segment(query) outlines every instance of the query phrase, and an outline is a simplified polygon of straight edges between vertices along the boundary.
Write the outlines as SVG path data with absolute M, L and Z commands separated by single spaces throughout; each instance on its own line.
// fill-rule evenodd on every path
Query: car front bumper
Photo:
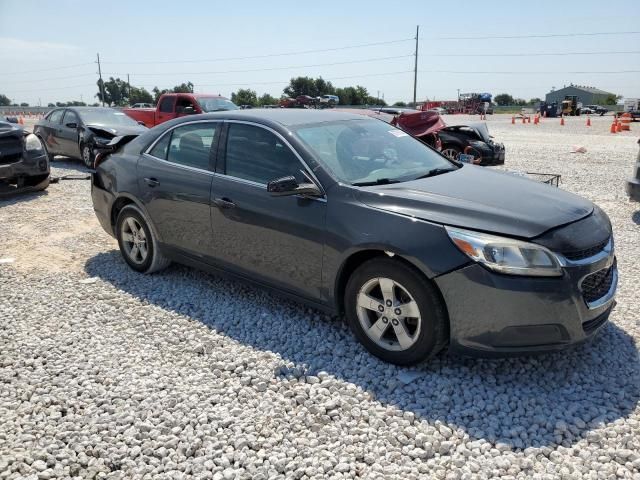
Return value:
M 564 267 L 562 277 L 522 277 L 499 274 L 474 263 L 435 279 L 447 305 L 450 322 L 450 353 L 479 356 L 504 356 L 555 351 L 586 341 L 597 333 L 607 321 L 609 315 L 614 306 L 618 279 L 617 266 L 613 252 L 592 263 L 585 263 Z M 583 280 L 589 275 L 606 271 L 610 276 L 601 296 L 587 300 Z

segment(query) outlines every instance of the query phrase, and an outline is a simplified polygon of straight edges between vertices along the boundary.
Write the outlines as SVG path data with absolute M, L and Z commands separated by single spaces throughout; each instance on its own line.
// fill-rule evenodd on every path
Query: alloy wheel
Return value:
M 443 150 L 442 149 L 441 154 L 448 158 L 452 160 L 457 160 L 459 153 L 456 149 L 451 148 L 447 148 Z
M 87 167 L 92 168 L 91 150 L 89 146 L 85 145 L 82 150 L 82 157 L 83 161 Z
M 403 351 L 412 347 L 416 342 L 420 334 L 422 322 L 420 311 L 417 303 L 405 287 L 390 278 L 379 277 L 368 280 L 360 289 L 357 298 L 357 316 L 362 327 L 367 336 L 375 343 L 386 350 Z
M 145 262 L 149 253 L 145 231 L 139 222 L 134 217 L 128 217 L 121 223 L 121 237 L 125 252 L 129 259 L 136 264 L 141 264 Z

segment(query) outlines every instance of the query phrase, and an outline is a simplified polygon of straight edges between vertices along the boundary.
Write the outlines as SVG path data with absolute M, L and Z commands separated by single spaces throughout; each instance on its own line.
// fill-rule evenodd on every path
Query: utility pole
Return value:
M 129 74 L 127 72 L 127 81 L 128 89 L 129 103 L 131 100 L 131 87 L 129 78 Z
M 419 33 L 419 24 L 416 28 L 416 34 L 415 41 L 416 39 L 415 52 L 414 78 L 413 100 L 414 108 L 416 104 L 417 84 L 417 77 L 418 59 L 418 55 Z
M 99 72 L 100 89 L 101 93 L 101 101 L 103 108 L 104 106 L 104 97 L 105 99 L 104 90 L 104 86 L 101 74 L 101 69 L 99 53 L 97 53 L 97 61 Z
M 460 89 L 457 89 L 457 100 L 459 103 L 460 99 Z

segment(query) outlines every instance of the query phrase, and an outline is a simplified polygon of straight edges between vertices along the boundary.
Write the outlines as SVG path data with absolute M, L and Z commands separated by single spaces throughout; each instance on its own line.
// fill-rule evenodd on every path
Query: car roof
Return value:
M 363 120 L 362 115 L 334 111 L 330 109 L 323 110 L 315 109 L 304 109 L 300 108 L 292 109 L 283 108 L 271 109 L 264 109 L 252 109 L 217 112 L 201 115 L 204 117 L 251 121 L 262 123 L 276 123 L 286 127 L 345 120 Z

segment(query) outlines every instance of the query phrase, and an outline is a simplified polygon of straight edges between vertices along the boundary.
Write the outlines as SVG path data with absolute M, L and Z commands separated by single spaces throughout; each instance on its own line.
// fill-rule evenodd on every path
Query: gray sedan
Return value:
M 605 213 L 585 199 L 541 183 L 449 160 L 404 132 L 378 120 L 340 112 L 308 110 L 253 110 L 187 116 L 161 125 L 130 141 L 114 139 L 111 154 L 99 156 L 91 188 L 95 212 L 104 229 L 117 238 L 124 260 L 136 271 L 149 274 L 165 267 L 172 261 L 238 277 L 273 289 L 327 311 L 345 315 L 356 337 L 371 353 L 397 365 L 423 361 L 448 346 L 452 352 L 480 355 L 504 355 L 558 350 L 592 337 L 605 323 L 614 304 L 617 276 L 611 225 Z

